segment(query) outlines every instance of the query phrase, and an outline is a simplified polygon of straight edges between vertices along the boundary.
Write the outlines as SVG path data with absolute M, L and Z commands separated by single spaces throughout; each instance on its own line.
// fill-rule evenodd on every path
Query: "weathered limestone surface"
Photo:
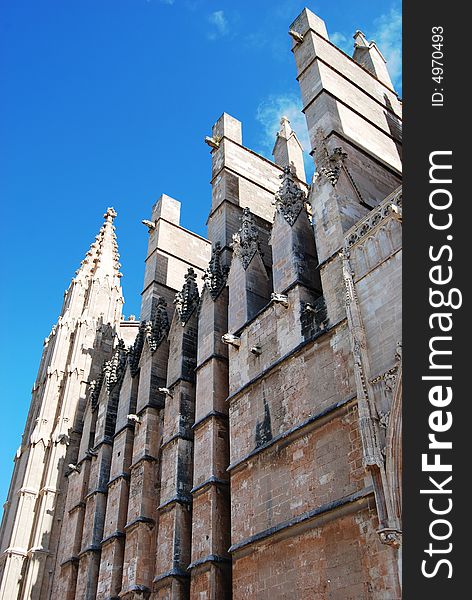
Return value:
M 306 185 L 303 150 L 286 117 L 282 117 L 271 161 L 244 147 L 241 122 L 224 112 L 205 139 L 211 150 L 212 191 L 207 240 L 180 227 L 180 202 L 163 193 L 144 222 L 149 235 L 140 316 L 121 320 L 122 296 L 112 208 L 66 294 L 62 314 L 46 342 L 23 439 L 15 459 L 15 468 L 1 528 L 0 600 L 228 600 L 232 599 L 399 600 L 402 526 L 401 483 L 402 354 L 401 347 L 401 108 L 379 48 L 356 31 L 353 59 L 330 43 L 324 22 L 306 8 L 289 28 L 316 170 L 311 185 Z

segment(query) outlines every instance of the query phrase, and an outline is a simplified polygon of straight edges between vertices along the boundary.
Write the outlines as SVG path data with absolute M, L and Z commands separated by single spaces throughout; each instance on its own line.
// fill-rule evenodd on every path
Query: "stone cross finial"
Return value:
M 203 277 L 204 282 L 210 293 L 213 300 L 215 300 L 223 288 L 226 282 L 228 271 L 228 267 L 221 265 L 221 242 L 216 242 L 212 249 L 212 253 L 209 265 L 205 271 Z
M 174 302 L 176 305 L 176 309 L 180 317 L 181 324 L 184 326 L 187 322 L 198 304 L 199 300 L 199 293 L 196 281 L 197 275 L 193 268 L 190 267 L 185 276 L 185 282 L 181 291 L 176 294 Z
M 294 169 L 292 165 L 288 165 L 283 168 L 283 173 L 278 177 L 282 179 L 282 184 L 275 196 L 275 202 L 276 210 L 281 213 L 291 227 L 304 207 L 306 199 L 306 193 L 294 182 Z

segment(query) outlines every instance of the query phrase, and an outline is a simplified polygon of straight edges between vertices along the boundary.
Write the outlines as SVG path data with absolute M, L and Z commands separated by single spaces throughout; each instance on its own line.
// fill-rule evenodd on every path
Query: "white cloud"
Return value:
M 337 31 L 330 35 L 330 41 L 335 45 L 342 50 L 347 54 L 351 56 L 353 48 L 353 40 L 348 38 L 345 34 Z
M 229 26 L 228 21 L 225 15 L 223 10 L 219 10 L 210 14 L 208 18 L 209 23 L 214 26 L 214 29 L 208 34 L 208 38 L 212 40 L 222 37 L 228 34 L 229 30 Z
M 373 26 L 369 31 L 365 31 L 369 40 L 374 40 L 387 62 L 388 69 L 394 86 L 401 87 L 402 55 L 402 20 L 401 11 L 396 8 L 391 8 L 389 12 L 383 14 L 374 20 Z M 342 32 L 338 31 L 330 35 L 330 41 L 350 56 L 352 56 L 353 50 L 353 44 L 352 37 Z
M 395 86 L 401 85 L 402 59 L 402 18 L 401 13 L 397 8 L 392 8 L 389 12 L 382 15 L 374 21 L 374 25 L 375 29 L 372 34 L 372 38 L 376 43 L 386 60 L 390 75 Z
M 272 152 L 276 139 L 276 135 L 280 127 L 280 120 L 282 116 L 286 116 L 289 120 L 291 125 L 303 147 L 305 168 L 309 177 L 313 171 L 313 161 L 309 155 L 310 147 L 310 143 L 304 114 L 301 111 L 302 107 L 301 100 L 294 94 L 286 94 L 276 95 L 274 94 L 269 96 L 259 104 L 256 113 L 256 120 L 262 125 L 262 134 L 260 140 L 258 149 L 263 155 L 272 160 Z

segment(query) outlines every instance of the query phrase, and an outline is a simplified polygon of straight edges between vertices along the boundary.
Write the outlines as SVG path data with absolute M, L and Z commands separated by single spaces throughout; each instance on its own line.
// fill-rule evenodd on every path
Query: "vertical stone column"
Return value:
M 192 427 L 194 420 L 196 351 L 197 347 L 197 329 L 199 296 L 195 272 L 191 267 L 187 273 L 182 291 L 176 295 L 176 308 L 169 335 L 169 361 L 168 366 L 163 434 L 160 452 L 161 473 L 160 502 L 158 509 L 158 526 L 155 576 L 153 586 L 153 598 L 183 600 L 189 597 L 189 575 L 187 568 L 190 562 L 191 532 L 191 495 L 193 464 L 193 436 Z
M 324 293 L 330 320 L 333 324 L 345 316 L 343 297 L 342 268 L 338 257 L 346 232 L 401 183 L 401 160 L 399 149 L 401 142 L 401 103 L 391 84 L 377 49 L 362 40 L 362 36 L 356 34 L 356 50 L 352 59 L 331 44 L 324 22 L 309 10 L 305 8 L 290 27 L 298 78 L 316 172 L 309 196 L 312 209 L 313 223 Z M 392 121 L 397 124 L 394 131 Z
M 293 166 L 286 165 L 282 177 L 282 185 L 275 197 L 276 213 L 270 239 L 273 262 L 272 269 L 274 290 L 278 293 L 284 294 L 295 284 L 303 285 L 317 294 L 321 294 L 321 284 L 318 270 L 318 261 L 313 232 L 306 210 L 306 194 L 295 182 Z
M 228 321 L 228 328 L 231 333 L 235 333 L 250 319 L 270 301 L 271 283 L 261 255 L 259 233 L 250 210 L 245 207 L 241 220 L 242 224 L 237 234 L 233 235 L 233 258 L 228 276 L 229 296 Z
M 93 447 L 87 451 L 90 458 L 90 471 L 88 483 L 88 489 L 84 499 L 85 505 L 84 523 L 81 546 L 79 557 L 76 590 L 76 599 L 95 600 L 97 589 L 101 550 L 101 544 L 103 536 L 108 489 L 107 485 L 109 478 L 112 452 L 119 393 L 119 388 L 127 360 L 127 352 L 121 340 L 117 346 L 111 359 L 104 363 L 97 405 L 97 419 Z
M 102 544 L 101 562 L 97 592 L 97 598 L 107 598 L 116 597 L 122 588 L 123 565 L 125 558 L 126 525 L 129 501 L 131 465 L 137 464 L 136 478 L 139 472 L 140 461 L 133 461 L 133 455 L 136 450 L 143 451 L 142 445 L 150 436 L 155 437 L 153 413 L 159 413 L 162 406 L 162 395 L 158 391 L 159 386 L 165 381 L 166 364 L 168 352 L 166 338 L 169 327 L 168 315 L 165 301 L 157 295 L 151 305 L 152 320 L 142 322 L 134 344 L 128 354 L 128 364 L 121 388 L 114 442 L 110 478 L 108 485 L 108 500 Z M 131 545 L 135 534 L 131 532 Z M 126 581 L 129 585 L 129 570 Z
M 78 569 L 85 515 L 85 498 L 89 489 L 90 465 L 93 454 L 93 449 L 97 417 L 98 399 L 103 381 L 103 370 L 98 377 L 90 383 L 86 406 L 84 412 L 82 431 L 77 461 L 74 469 L 67 465 L 66 476 L 68 481 L 60 543 L 58 551 L 58 563 L 56 567 L 52 592 L 53 597 L 62 597 L 68 600 L 73 600 L 75 597 Z
M 204 276 L 205 283 L 202 294 L 198 327 L 198 348 L 196 378 L 196 409 L 194 429 L 194 454 L 192 536 L 192 562 L 189 568 L 191 575 L 190 599 L 198 600 L 202 597 L 225 600 L 231 598 L 231 561 L 227 551 L 230 545 L 230 514 L 229 479 L 226 469 L 229 463 L 229 447 L 228 414 L 226 400 L 228 393 L 228 348 L 222 341 L 222 337 L 228 331 L 228 292 L 226 287 L 227 267 L 222 265 L 221 244 L 217 241 L 213 248 L 210 264 Z
M 104 525 L 103 538 L 101 542 L 101 558 L 97 590 L 97 598 L 102 600 L 117 597 L 121 589 L 125 539 L 125 529 L 128 506 L 130 467 L 132 460 L 135 424 L 127 418 L 136 411 L 136 404 L 138 384 L 138 378 L 132 376 L 128 358 L 128 362 L 120 389 L 116 424 L 113 439 L 113 448 L 108 486 L 107 504 Z

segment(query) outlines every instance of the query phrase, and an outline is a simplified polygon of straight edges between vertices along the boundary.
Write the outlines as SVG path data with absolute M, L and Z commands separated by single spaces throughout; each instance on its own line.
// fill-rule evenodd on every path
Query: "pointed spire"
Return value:
M 286 116 L 282 116 L 279 129 L 273 151 L 272 153 L 276 164 L 282 167 L 288 165 L 292 165 L 294 169 L 294 174 L 302 181 L 306 180 L 303 157 L 303 149 L 301 144 L 292 128 L 289 120 Z
M 387 68 L 385 59 L 374 41 L 369 42 L 362 31 L 357 30 L 354 35 L 354 47 L 353 60 L 354 60 L 387 86 L 393 89 L 391 79 Z
M 122 275 L 119 270 L 121 266 L 119 262 L 118 246 L 113 222 L 118 213 L 110 206 L 104 214 L 105 221 L 94 241 L 91 245 L 85 257 L 76 273 L 76 279 L 87 279 L 104 276 L 116 277 L 120 278 Z

